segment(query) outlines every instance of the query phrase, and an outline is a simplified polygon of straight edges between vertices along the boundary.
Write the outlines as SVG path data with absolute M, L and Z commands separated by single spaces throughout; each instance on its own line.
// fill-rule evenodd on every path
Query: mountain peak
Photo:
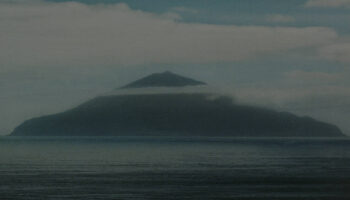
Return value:
M 189 78 L 176 74 L 170 71 L 164 71 L 166 72 L 158 73 L 154 73 L 150 75 L 130 83 L 122 87 L 122 89 L 131 88 L 156 87 L 180 87 L 189 86 L 202 85 L 206 85 L 206 83 Z

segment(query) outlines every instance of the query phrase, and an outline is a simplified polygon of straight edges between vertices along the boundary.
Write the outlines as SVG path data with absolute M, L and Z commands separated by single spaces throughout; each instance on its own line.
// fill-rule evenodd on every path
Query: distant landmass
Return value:
M 293 114 L 285 112 L 279 112 L 272 110 L 258 107 L 235 104 L 230 97 L 204 92 L 196 92 L 196 87 L 206 86 L 206 83 L 178 75 L 171 72 L 163 73 L 156 73 L 117 89 L 117 93 L 97 97 L 70 110 L 60 113 L 31 119 L 21 124 L 12 132 L 11 136 L 205 136 L 276 137 L 340 137 L 344 135 L 339 128 L 334 125 L 315 120 L 309 117 L 299 117 Z M 128 94 L 125 90 L 135 91 L 139 91 L 143 89 L 149 92 Z M 162 88 L 163 93 L 151 93 L 156 88 Z M 189 92 L 188 87 L 193 87 L 193 92 Z M 187 88 L 186 92 L 181 92 L 183 88 Z M 176 93 L 172 92 L 176 88 Z

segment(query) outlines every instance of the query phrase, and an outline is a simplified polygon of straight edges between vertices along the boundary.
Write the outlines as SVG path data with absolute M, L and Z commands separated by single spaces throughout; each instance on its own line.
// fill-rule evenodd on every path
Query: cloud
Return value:
M 31 4 L 38 3 L 42 3 L 46 0 L 0 0 L 0 4 L 6 4 L 4 3 L 9 4 Z
M 310 8 L 314 7 L 327 8 L 342 8 L 347 7 L 345 8 L 350 8 L 350 0 L 308 0 L 305 5 L 305 7 Z
M 336 43 L 322 47 L 319 51 L 319 53 L 320 57 L 335 61 L 346 63 L 350 63 L 350 43 Z
M 267 22 L 278 23 L 288 23 L 295 22 L 295 18 L 291 16 L 287 15 L 275 14 L 273 15 L 267 15 L 265 18 L 265 19 Z
M 74 2 L 56 3 L 38 2 L 33 3 L 1 3 L 0 8 L 0 65 L 2 69 L 17 67 L 40 66 L 106 66 L 129 65 L 153 63 L 194 63 L 225 62 L 249 59 L 253 57 L 284 52 L 300 48 L 315 47 L 329 43 L 337 37 L 337 33 L 331 29 L 323 27 L 308 27 L 304 28 L 284 27 L 246 26 L 200 24 L 179 22 L 172 16 L 167 18 L 167 13 L 161 14 L 155 14 L 131 9 L 125 4 L 99 5 L 88 5 Z
M 102 95 L 108 96 L 111 95 L 129 95 L 150 94 L 200 94 L 217 95 L 221 95 L 220 90 L 220 89 L 211 86 L 205 85 L 201 85 L 199 86 L 195 86 L 175 87 L 158 87 L 138 88 L 130 88 L 118 89 L 111 91 L 113 92 L 108 92 Z
M 331 73 L 314 71 L 308 72 L 310 71 L 295 70 L 293 71 L 292 71 L 285 73 L 286 78 L 290 81 L 302 82 L 303 83 L 307 82 L 311 83 L 312 82 L 316 82 L 317 84 L 324 83 L 322 84 L 327 84 L 331 82 L 335 82 L 340 80 L 343 78 L 343 74 L 339 73 Z
M 237 98 L 239 102 L 243 103 L 265 105 L 263 106 L 278 108 L 283 108 L 287 104 L 291 102 L 303 102 L 303 99 L 307 99 L 320 96 L 327 97 L 342 96 L 346 96 L 350 98 L 350 91 L 348 87 L 324 85 L 323 86 L 315 85 L 317 86 L 312 86 L 301 88 L 284 87 L 278 88 L 270 88 L 244 87 L 236 89 L 234 93 Z M 330 107 L 332 105 L 332 101 L 328 101 Z
M 301 88 L 287 88 L 289 87 L 281 88 L 242 88 L 235 90 L 234 95 L 237 102 L 252 105 L 262 106 L 274 109 L 280 111 L 287 111 L 302 116 L 310 116 L 317 119 L 337 125 L 346 133 L 350 135 L 349 127 L 350 103 L 350 91 L 348 87 L 322 85 L 324 86 L 314 85 L 316 86 Z
M 198 14 L 199 12 L 198 10 L 186 7 L 185 7 L 179 6 L 181 7 L 175 7 L 171 8 L 171 11 L 182 13 Z

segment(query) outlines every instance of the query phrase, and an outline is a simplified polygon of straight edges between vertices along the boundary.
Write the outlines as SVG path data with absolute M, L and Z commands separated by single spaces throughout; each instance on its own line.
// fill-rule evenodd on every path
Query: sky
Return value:
M 337 125 L 346 133 L 350 135 L 350 0 L 215 0 L 179 0 L 175 1 L 155 0 L 150 1 L 130 0 L 0 0 L 0 135 L 10 134 L 12 129 L 27 119 L 70 109 L 89 99 L 113 90 L 134 80 L 155 72 L 170 71 L 202 81 L 219 88 L 240 103 L 268 107 L 276 110 L 292 112 L 300 116 L 305 115 Z

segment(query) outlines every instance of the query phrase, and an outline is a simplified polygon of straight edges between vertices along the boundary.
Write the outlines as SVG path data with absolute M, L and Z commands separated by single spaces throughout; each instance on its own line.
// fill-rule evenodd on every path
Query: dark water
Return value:
M 130 138 L 18 138 L 0 137 L 0 199 L 8 200 L 15 199 L 130 199 L 232 199 L 242 200 L 249 199 L 268 200 L 279 199 L 284 200 L 289 199 L 324 200 L 350 199 L 350 139 L 306 139 L 212 138 L 144 138 L 140 137 Z

